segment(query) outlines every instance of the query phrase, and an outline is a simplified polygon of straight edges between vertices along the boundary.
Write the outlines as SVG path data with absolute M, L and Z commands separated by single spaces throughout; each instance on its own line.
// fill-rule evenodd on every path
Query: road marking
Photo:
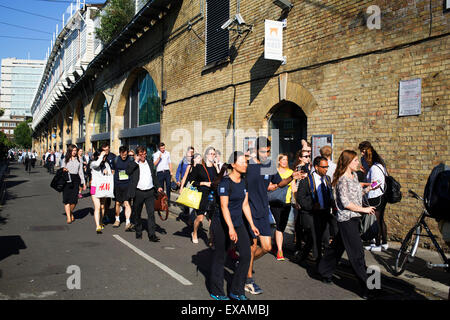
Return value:
M 157 260 L 148 255 L 128 242 L 122 238 L 118 235 L 113 235 L 115 238 L 127 246 L 134 251 L 139 255 L 151 263 L 155 265 L 164 271 L 184 285 L 192 285 L 192 283 L 185 278 Z

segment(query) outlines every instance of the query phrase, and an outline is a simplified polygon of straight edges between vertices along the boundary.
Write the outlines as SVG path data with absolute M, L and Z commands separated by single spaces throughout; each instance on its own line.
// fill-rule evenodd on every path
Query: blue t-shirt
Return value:
M 270 170 L 271 165 L 270 161 L 264 164 L 259 164 L 250 158 L 247 170 L 247 178 L 249 198 L 249 203 L 253 218 L 259 219 L 269 216 L 269 205 L 267 189 L 270 183 L 277 184 L 281 182 L 282 180 L 275 167 Z
M 129 181 L 129 177 L 126 173 L 126 170 L 130 162 L 134 161 L 135 160 L 131 157 L 127 156 L 126 160 L 125 161 L 119 156 L 117 156 L 115 160 L 113 162 L 115 169 L 114 178 L 114 182 L 115 186 L 119 186 L 123 187 L 128 186 L 130 179 Z
M 242 207 L 245 197 L 247 193 L 246 186 L 244 178 L 241 178 L 241 183 L 235 183 L 229 178 L 225 176 L 219 184 L 218 189 L 218 196 L 229 196 L 228 209 L 229 209 L 234 228 L 240 226 L 243 224 L 243 214 Z

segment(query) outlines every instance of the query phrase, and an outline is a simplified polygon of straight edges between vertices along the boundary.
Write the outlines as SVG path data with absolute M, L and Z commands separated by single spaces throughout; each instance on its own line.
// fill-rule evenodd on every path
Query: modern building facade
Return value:
M 57 94 L 40 110 L 33 119 L 34 148 L 44 150 L 49 146 L 64 146 L 72 142 L 86 149 L 96 148 L 102 141 L 109 141 L 113 152 L 117 152 L 120 145 L 145 144 L 151 152 L 159 141 L 165 142 L 174 162 L 180 161 L 188 145 L 192 145 L 201 153 L 211 144 L 222 151 L 224 162 L 234 149 L 245 151 L 259 134 L 269 135 L 278 147 L 278 152 L 286 152 L 292 158 L 302 139 L 312 142 L 315 149 L 322 144 L 332 144 L 334 162 L 344 149 L 357 149 L 359 142 L 369 139 L 387 163 L 388 170 L 401 184 L 403 190 L 423 190 L 431 169 L 440 162 L 450 163 L 449 141 L 450 133 L 449 82 L 450 13 L 444 9 L 442 0 L 420 1 L 364 1 L 338 0 L 325 2 L 296 0 L 286 1 L 256 0 L 252 1 L 204 0 L 183 1 L 151 0 L 146 3 L 117 37 L 101 49 L 74 80 L 63 84 L 64 95 Z M 394 239 L 402 238 L 418 213 L 417 203 L 405 196 L 401 203 L 388 206 L 386 215 L 390 235 Z M 270 27 L 266 33 L 266 20 L 283 23 L 281 60 L 265 59 L 265 44 L 274 44 L 269 38 L 281 30 Z
M 25 60 L 13 58 L 6 58 L 1 60 L 1 91 L 0 108 L 5 110 L 5 116 L 11 115 L 16 116 L 32 116 L 31 109 L 31 104 L 36 93 L 37 88 L 43 72 L 46 61 L 44 60 Z

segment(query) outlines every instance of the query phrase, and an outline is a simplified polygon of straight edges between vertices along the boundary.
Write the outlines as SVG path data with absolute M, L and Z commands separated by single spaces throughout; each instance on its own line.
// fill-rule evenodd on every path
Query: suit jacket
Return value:
M 316 189 L 311 187 L 309 176 L 308 177 L 300 181 L 298 189 L 296 198 L 297 202 L 301 207 L 302 211 L 311 213 L 314 209 L 314 204 L 319 202 L 317 193 Z M 329 193 L 330 202 L 326 205 L 325 203 L 326 209 L 330 208 L 334 206 L 334 202 L 333 198 L 332 189 L 329 179 L 325 177 Z M 314 190 L 314 195 L 312 190 Z
M 128 196 L 131 198 L 134 198 L 136 194 L 136 191 L 140 176 L 140 169 L 138 164 L 134 161 L 130 161 L 126 170 L 127 175 L 130 177 L 130 180 Z M 157 197 L 157 191 L 160 187 L 157 177 L 155 169 L 152 161 L 147 160 L 147 164 L 149 165 L 154 187 L 153 190 L 155 194 L 155 197 Z

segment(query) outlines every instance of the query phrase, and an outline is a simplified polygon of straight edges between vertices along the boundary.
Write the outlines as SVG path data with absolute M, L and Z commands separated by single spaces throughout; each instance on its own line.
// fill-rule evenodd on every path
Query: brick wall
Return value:
M 114 132 L 113 151 L 117 152 L 119 146 L 118 131 L 122 129 L 124 101 L 131 84 L 127 82 L 139 68 L 145 68 L 155 81 L 158 89 L 167 91 L 167 102 L 161 120 L 161 139 L 173 153 L 173 162 L 179 163 L 184 146 L 191 145 L 202 151 L 212 143 L 222 144 L 222 152 L 230 142 L 230 135 L 226 135 L 234 101 L 237 112 L 236 127 L 243 130 L 267 130 L 267 114 L 279 101 L 279 75 L 285 73 L 288 77 L 286 99 L 297 104 L 307 115 L 307 135 L 334 134 L 334 159 L 346 148 L 356 150 L 360 141 L 369 140 L 386 161 L 389 171 L 402 185 L 405 197 L 400 204 L 388 205 L 386 218 L 391 239 L 401 239 L 419 215 L 419 205 L 405 195 L 410 187 L 421 195 L 430 170 L 441 161 L 450 164 L 449 139 L 450 124 L 449 89 L 450 13 L 443 13 L 442 0 L 375 1 L 335 1 L 293 0 L 294 7 L 287 16 L 287 27 L 284 31 L 284 53 L 287 57 L 287 65 L 264 59 L 264 19 L 278 20 L 282 15 L 281 10 L 271 1 L 256 0 L 241 2 L 241 14 L 246 22 L 253 25 L 253 32 L 240 36 L 230 31 L 230 45 L 235 53 L 229 63 L 213 69 L 203 70 L 205 62 L 205 18 L 199 18 L 200 1 L 191 0 L 174 5 L 166 16 L 123 52 L 118 52 L 102 70 L 98 71 L 90 92 L 83 99 L 86 117 L 97 92 L 107 92 L 114 95 L 111 105 Z M 422 78 L 422 112 L 420 116 L 398 117 L 398 92 L 399 80 Z M 370 15 L 365 12 L 370 5 L 377 5 L 381 10 L 381 29 L 369 30 L 365 22 Z M 213 142 L 199 139 L 197 132 L 207 133 L 210 128 L 216 128 L 222 137 Z M 236 1 L 231 1 L 230 17 L 236 10 Z M 194 128 L 194 121 L 201 121 L 202 127 Z M 182 134 L 178 129 L 186 129 L 188 134 Z M 238 148 L 242 148 L 242 141 L 237 141 Z M 432 224 L 437 235 L 436 224 Z

